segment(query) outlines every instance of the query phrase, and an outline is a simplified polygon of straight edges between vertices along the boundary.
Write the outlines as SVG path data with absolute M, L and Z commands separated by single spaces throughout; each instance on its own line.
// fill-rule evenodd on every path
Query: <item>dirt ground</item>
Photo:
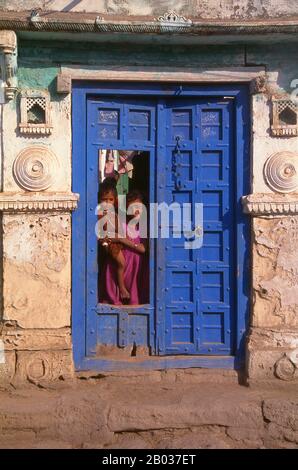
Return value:
M 244 386 L 239 384 L 239 378 L 234 371 L 213 371 L 190 369 L 185 371 L 139 372 L 102 374 L 92 373 L 79 375 L 71 382 L 62 382 L 37 387 L 32 384 L 25 387 L 12 386 L 0 390 L 0 448 L 67 448 L 160 449 L 277 448 L 298 448 L 298 384 L 278 382 L 270 384 Z

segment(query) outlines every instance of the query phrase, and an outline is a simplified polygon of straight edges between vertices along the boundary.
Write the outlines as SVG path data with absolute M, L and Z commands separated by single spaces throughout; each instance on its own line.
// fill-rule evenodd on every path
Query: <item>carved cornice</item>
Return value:
M 161 17 L 162 21 L 151 16 L 122 15 L 106 14 L 102 17 L 95 13 L 45 11 L 35 12 L 30 16 L 27 11 L 1 11 L 0 29 L 9 29 L 25 31 L 47 31 L 62 32 L 66 31 L 76 33 L 88 32 L 92 33 L 99 32 L 140 33 L 167 34 L 168 30 L 163 25 L 169 22 L 176 23 L 176 33 L 184 34 L 186 32 L 200 36 L 223 35 L 250 36 L 254 41 L 257 34 L 263 35 L 264 41 L 271 42 L 273 34 L 282 34 L 292 35 L 298 33 L 298 20 L 297 16 L 273 18 L 253 19 L 222 19 L 212 20 L 200 19 L 193 17 L 191 21 L 174 12 L 167 13 Z
M 2 30 L 4 31 L 0 31 L 0 54 L 2 53 L 4 55 L 4 59 L 3 64 L 1 68 L 0 75 L 4 82 L 5 86 L 5 97 L 8 101 L 14 98 L 17 88 L 17 76 L 16 78 L 17 70 L 17 39 L 16 35 L 14 31 Z
M 248 195 L 242 197 L 242 201 L 243 209 L 244 213 L 248 214 L 252 216 L 270 216 L 268 217 L 278 216 L 293 215 L 298 214 L 298 194 L 282 194 L 260 193 L 256 193 Z
M 66 212 L 76 210 L 79 198 L 79 194 L 75 193 L 63 193 L 58 192 L 52 193 L 48 192 L 40 193 L 24 193 L 4 192 L 0 194 L 0 210 L 7 213 L 28 212 L 46 212 L 57 211 Z

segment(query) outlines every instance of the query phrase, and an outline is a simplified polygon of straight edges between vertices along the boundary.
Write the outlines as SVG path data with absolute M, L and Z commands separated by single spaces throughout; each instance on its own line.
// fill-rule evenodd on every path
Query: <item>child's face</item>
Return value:
M 116 201 L 114 193 L 112 191 L 108 191 L 104 193 L 103 194 L 101 198 L 101 202 L 103 209 L 107 210 L 109 206 L 110 205 L 115 206 Z
M 114 162 L 114 158 L 113 154 L 108 154 L 106 158 L 106 161 L 109 162 Z
M 141 200 L 139 199 L 135 199 L 137 200 L 131 201 L 128 205 L 129 211 L 129 215 L 130 215 L 139 220 L 143 212 L 143 204 Z

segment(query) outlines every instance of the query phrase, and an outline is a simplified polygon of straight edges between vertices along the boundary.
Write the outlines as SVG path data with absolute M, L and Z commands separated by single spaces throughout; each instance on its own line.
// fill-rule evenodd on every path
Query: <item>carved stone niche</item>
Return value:
M 50 119 L 50 98 L 48 92 L 27 90 L 21 93 L 20 102 L 20 116 L 19 131 L 23 134 L 38 134 L 49 135 L 52 131 L 52 127 Z
M 272 113 L 271 134 L 274 136 L 285 136 L 289 137 L 298 135 L 298 108 L 296 103 L 287 98 L 272 98 Z

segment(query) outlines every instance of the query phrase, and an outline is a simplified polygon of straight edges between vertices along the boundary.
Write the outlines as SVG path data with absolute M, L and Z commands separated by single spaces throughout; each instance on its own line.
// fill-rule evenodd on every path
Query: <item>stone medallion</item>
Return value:
M 53 184 L 55 176 L 58 170 L 58 161 L 54 153 L 44 146 L 32 146 L 21 151 L 16 158 L 13 165 L 13 175 L 18 185 L 22 188 L 28 191 L 42 191 L 48 189 Z
M 283 151 L 285 152 L 279 152 L 272 155 L 268 158 L 264 166 L 264 176 L 266 183 L 273 191 L 281 193 L 288 193 L 296 191 L 298 188 L 298 153 L 289 152 Z

